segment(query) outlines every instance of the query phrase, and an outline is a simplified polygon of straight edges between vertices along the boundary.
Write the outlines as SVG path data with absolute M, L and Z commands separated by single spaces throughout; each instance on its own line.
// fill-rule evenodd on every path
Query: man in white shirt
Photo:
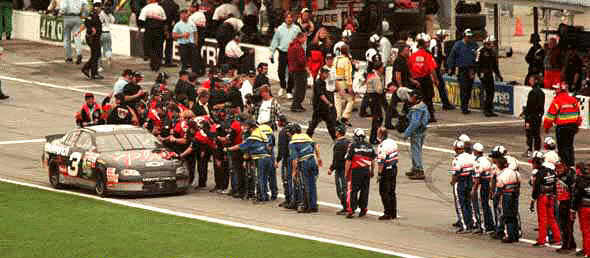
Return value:
M 239 45 L 240 43 L 240 38 L 239 34 L 235 34 L 233 39 L 230 41 L 228 43 L 225 47 L 226 62 L 230 64 L 234 69 L 239 70 L 241 60 L 244 55 L 244 53 L 241 49 Z
M 123 93 L 124 87 L 128 84 L 131 79 L 133 75 L 133 71 L 130 69 L 125 69 L 122 74 L 122 75 L 114 84 L 112 93 L 110 95 L 111 97 L 116 95 L 117 94 Z
M 254 94 L 253 91 L 253 87 L 255 80 L 256 76 L 256 72 L 254 70 L 250 70 L 248 73 L 248 77 L 245 78 L 242 83 L 242 87 L 240 89 L 244 105 L 246 105 L 247 102 L 246 97 L 247 94 Z
M 200 5 L 195 2 L 191 5 L 190 12 L 191 14 L 188 19 L 189 23 L 194 24 L 197 29 L 198 36 L 195 43 L 196 49 L 194 55 L 195 61 L 197 64 L 197 68 L 193 67 L 193 69 L 197 74 L 201 76 L 205 74 L 205 66 L 203 65 L 200 48 L 204 45 L 205 39 L 205 31 L 207 23 L 207 19 L 203 10 L 199 10 Z
M 158 0 L 149 0 L 149 4 L 142 9 L 138 18 L 138 25 L 144 34 L 144 40 L 143 44 L 144 52 L 144 56 L 149 57 L 150 59 L 150 67 L 152 71 L 158 71 L 162 62 L 165 22 L 167 18 L 164 9 L 158 4 Z

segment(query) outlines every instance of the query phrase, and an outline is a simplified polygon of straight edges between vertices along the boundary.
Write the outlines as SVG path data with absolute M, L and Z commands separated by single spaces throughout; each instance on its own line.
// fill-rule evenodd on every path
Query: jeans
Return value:
M 472 70 L 467 68 L 459 68 L 459 72 L 458 81 L 460 86 L 460 90 L 461 108 L 462 112 L 466 112 L 469 111 L 469 104 L 472 92 L 473 84 L 474 80 L 471 74 L 472 74 Z
M 271 193 L 271 197 L 272 199 L 276 199 L 278 195 L 278 190 L 276 173 L 276 169 L 274 166 L 274 164 L 275 160 L 273 156 L 272 160 L 272 164 L 271 168 L 268 172 L 267 177 L 268 182 Z
M 309 209 L 318 209 L 317 198 L 317 184 L 318 168 L 315 159 L 312 158 L 307 160 L 302 163 L 304 169 L 303 175 L 305 194 L 305 203 Z
M 78 55 L 81 55 L 82 44 L 79 36 L 77 37 L 73 36 L 73 32 L 77 32 L 80 28 L 81 22 L 80 18 L 77 16 L 64 16 L 64 23 L 63 34 L 64 46 L 66 50 L 66 58 L 71 60 L 72 56 L 71 39 L 74 37 L 76 51 Z
M 415 170 L 423 170 L 422 155 L 422 149 L 424 142 L 425 135 L 425 131 L 416 131 L 410 138 L 411 157 L 412 159 L 412 169 Z
M 263 158 L 256 160 L 257 162 L 257 171 L 258 189 L 257 187 L 258 195 L 258 200 L 260 201 L 264 201 L 269 200 L 268 194 L 266 190 L 268 186 L 268 175 L 274 165 L 271 158 L 267 157 L 268 158 Z
M 384 94 L 371 93 L 367 94 L 370 107 L 371 108 L 372 118 L 370 137 L 370 143 L 377 142 L 377 132 L 379 127 L 381 127 L 383 120 L 383 108 L 386 102 Z

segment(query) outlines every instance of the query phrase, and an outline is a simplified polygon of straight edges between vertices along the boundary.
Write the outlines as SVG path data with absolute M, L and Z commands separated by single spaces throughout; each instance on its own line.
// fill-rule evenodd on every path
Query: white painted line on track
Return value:
M 65 60 L 53 60 L 49 61 L 41 61 L 23 62 L 13 63 L 13 65 L 39 65 L 43 64 L 58 63 L 65 63 Z
M 15 144 L 32 143 L 40 143 L 45 142 L 45 139 L 31 139 L 29 140 L 23 140 L 5 141 L 0 141 L 0 145 L 11 145 Z
M 428 125 L 428 128 L 434 128 L 453 127 L 471 126 L 484 125 L 497 125 L 506 124 L 523 123 L 524 120 L 505 120 L 503 121 L 499 121 L 479 122 L 459 123 L 440 124 Z
M 76 89 L 85 88 L 92 88 L 109 87 L 113 87 L 110 85 L 102 85 L 95 84 L 91 85 L 84 85 L 70 86 L 73 88 L 78 88 Z
M 317 237 L 305 234 L 292 232 L 237 222 L 205 216 L 170 210 L 123 200 L 108 198 L 103 198 L 88 194 L 67 191 L 55 189 L 49 187 L 32 184 L 8 179 L 0 178 L 0 181 L 13 184 L 54 192 L 62 193 L 111 203 L 131 207 L 175 216 L 188 218 L 213 223 L 236 227 L 249 229 L 262 232 L 316 241 L 358 249 L 406 258 L 424 258 L 424 257 L 397 252 L 363 245 L 344 242 L 321 237 Z
M 23 83 L 27 85 L 33 85 L 46 87 L 72 91 L 84 93 L 88 92 L 92 93 L 96 95 L 105 96 L 109 95 L 107 94 L 102 92 L 92 91 L 63 86 L 47 83 L 40 82 L 21 79 L 7 76 L 4 76 L 0 75 L 0 80 L 5 80 Z

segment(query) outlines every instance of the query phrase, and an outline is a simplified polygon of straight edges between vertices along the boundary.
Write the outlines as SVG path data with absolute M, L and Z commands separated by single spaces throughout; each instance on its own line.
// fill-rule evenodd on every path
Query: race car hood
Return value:
M 105 167 L 112 167 L 120 169 L 152 170 L 175 170 L 181 164 L 176 160 L 167 159 L 168 151 L 154 152 L 151 150 L 131 150 L 129 151 L 123 151 L 104 153 L 100 154 L 100 160 L 105 163 Z

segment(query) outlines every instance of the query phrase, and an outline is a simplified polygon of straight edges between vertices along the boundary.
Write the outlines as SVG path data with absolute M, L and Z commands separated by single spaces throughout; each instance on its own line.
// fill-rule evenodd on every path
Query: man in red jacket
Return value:
M 545 116 L 544 121 L 545 134 L 548 133 L 553 124 L 556 124 L 556 136 L 559 156 L 563 162 L 567 167 L 571 167 L 575 165 L 575 159 L 573 143 L 575 134 L 578 132 L 578 129 L 582 122 L 582 119 L 580 115 L 580 108 L 577 99 L 569 95 L 567 91 L 568 85 L 562 82 L 553 86 L 556 90 L 556 94 Z
M 294 94 L 294 98 L 292 103 L 291 110 L 293 112 L 303 112 L 306 110 L 302 107 L 302 103 L 305 97 L 306 86 L 307 82 L 306 57 L 305 50 L 303 49 L 303 45 L 306 41 L 307 35 L 301 31 L 294 40 L 290 44 L 288 50 L 288 60 L 289 80 L 293 79 Z

